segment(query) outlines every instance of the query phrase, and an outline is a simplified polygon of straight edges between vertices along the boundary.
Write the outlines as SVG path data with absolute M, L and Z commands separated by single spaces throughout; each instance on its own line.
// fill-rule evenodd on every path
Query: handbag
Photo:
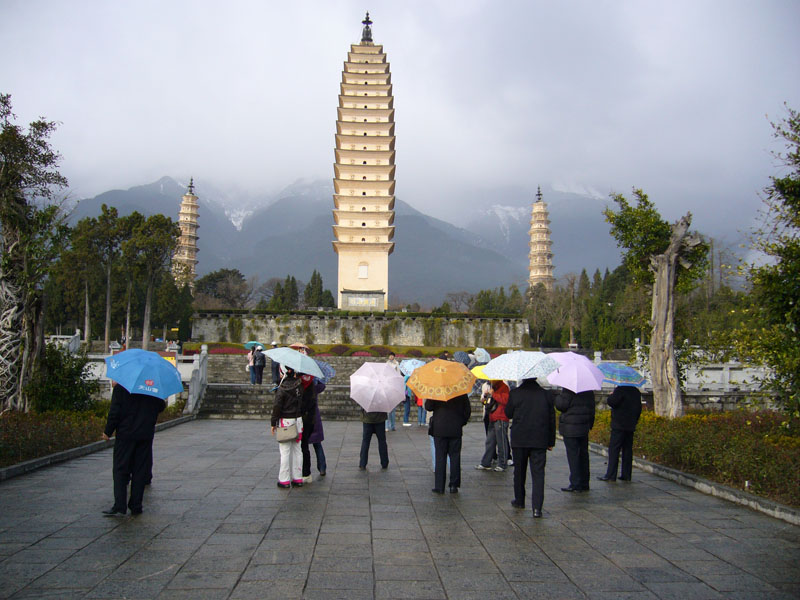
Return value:
M 294 441 L 298 436 L 298 432 L 296 422 L 288 426 L 280 426 L 276 427 L 276 439 L 279 443 L 283 442 L 287 442 Z
M 249 364 L 245 366 L 245 371 L 248 372 L 250 371 L 250 366 Z

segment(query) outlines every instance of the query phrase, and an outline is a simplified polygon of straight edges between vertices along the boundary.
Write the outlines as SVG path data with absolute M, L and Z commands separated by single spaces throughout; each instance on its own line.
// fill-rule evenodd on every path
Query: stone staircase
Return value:
M 201 418 L 232 419 L 259 419 L 268 420 L 271 414 L 273 399 L 270 365 L 266 365 L 262 386 L 249 384 L 249 373 L 244 370 L 248 360 L 245 355 L 210 355 L 208 365 L 208 385 L 198 413 Z M 365 361 L 379 362 L 375 357 L 343 357 L 325 356 L 319 358 L 336 368 L 336 376 L 330 381 L 318 400 L 322 419 L 326 421 L 339 420 L 360 420 L 362 410 L 349 396 L 349 376 Z M 472 421 L 480 421 L 482 417 L 480 399 L 472 397 Z M 402 402 L 395 410 L 397 424 L 402 423 L 403 407 Z M 417 408 L 412 406 L 410 412 L 410 421 L 416 424 Z

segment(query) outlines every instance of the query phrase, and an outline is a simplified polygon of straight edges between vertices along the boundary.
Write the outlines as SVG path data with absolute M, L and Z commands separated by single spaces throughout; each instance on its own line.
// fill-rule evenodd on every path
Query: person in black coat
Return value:
M 263 347 L 259 345 L 255 349 L 253 356 L 253 368 L 255 372 L 255 384 L 260 385 L 262 384 L 263 372 L 266 365 L 266 356 L 263 352 Z
M 511 434 L 511 443 L 514 466 L 514 500 L 510 503 L 517 508 L 525 508 L 526 470 L 530 459 L 530 467 L 532 483 L 532 496 L 533 518 L 542 517 L 546 459 L 546 452 L 554 447 L 556 436 L 555 411 L 552 394 L 541 387 L 535 379 L 525 379 L 521 385 L 510 392 L 509 400 L 505 408 L 506 414 L 512 421 Z
M 280 373 L 280 365 L 276 360 L 271 359 L 271 373 L 273 386 L 276 388 L 279 386 L 281 378 Z M 277 341 L 272 341 L 272 350 L 278 347 Z
M 570 470 L 569 485 L 560 489 L 566 492 L 577 492 L 588 491 L 590 474 L 588 446 L 588 435 L 594 423 L 595 415 L 595 407 L 594 392 L 590 390 L 576 393 L 563 388 L 555 400 L 555 406 L 561 414 L 559 420 L 559 432 L 563 438 Z
M 616 387 L 606 401 L 611 408 L 611 431 L 608 450 L 608 464 L 606 474 L 597 479 L 604 481 L 615 481 L 617 478 L 620 450 L 622 454 L 621 480 L 630 481 L 632 474 L 633 439 L 635 429 L 641 414 L 641 393 L 637 387 L 625 385 L 621 385 Z
M 469 421 L 471 414 L 471 407 L 468 396 L 464 394 L 445 401 L 427 399 L 424 405 L 425 409 L 433 413 L 429 425 L 429 435 L 434 438 L 435 456 L 435 486 L 432 491 L 438 494 L 444 493 L 447 463 L 449 457 L 450 463 L 449 492 L 457 493 L 461 483 L 461 474 L 460 461 L 462 442 L 462 429 Z
M 106 441 L 116 434 L 113 455 L 114 504 L 111 509 L 102 512 L 107 516 L 125 515 L 129 507 L 133 515 L 141 514 L 144 488 L 150 476 L 152 464 L 152 445 L 157 417 L 166 407 L 165 400 L 144 394 L 132 394 L 119 384 L 114 383 L 110 408 L 103 436 Z M 129 479 L 131 483 L 129 500 L 127 488 Z

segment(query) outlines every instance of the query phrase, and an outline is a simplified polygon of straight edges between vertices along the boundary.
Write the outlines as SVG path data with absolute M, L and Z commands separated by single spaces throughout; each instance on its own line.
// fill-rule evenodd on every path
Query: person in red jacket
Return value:
M 476 465 L 476 469 L 483 470 L 490 470 L 493 455 L 496 451 L 497 461 L 494 471 L 502 472 L 506 470 L 509 454 L 509 450 L 507 442 L 508 436 L 509 419 L 506 415 L 505 409 L 509 398 L 509 388 L 503 381 L 494 381 L 492 385 L 492 399 L 488 405 L 490 426 L 487 432 L 485 444 L 485 451 L 481 460 L 480 464 Z

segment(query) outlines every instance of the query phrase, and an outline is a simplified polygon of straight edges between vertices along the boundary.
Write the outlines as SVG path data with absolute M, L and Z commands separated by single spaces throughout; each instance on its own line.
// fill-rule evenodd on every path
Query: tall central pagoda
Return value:
M 394 115 L 390 67 L 382 46 L 373 43 L 370 18 L 368 12 L 363 22 L 361 43 L 352 45 L 343 69 L 336 130 L 333 226 L 333 247 L 338 256 L 338 307 L 343 310 L 384 311 L 388 308 L 388 258 L 394 248 L 394 225 L 395 154 Z

